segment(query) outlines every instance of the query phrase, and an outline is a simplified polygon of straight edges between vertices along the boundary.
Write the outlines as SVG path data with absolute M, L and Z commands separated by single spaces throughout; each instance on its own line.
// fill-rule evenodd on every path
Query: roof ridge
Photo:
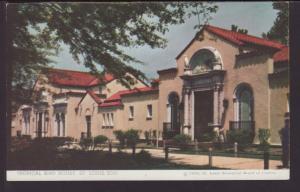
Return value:
M 150 91 L 150 88 L 152 91 L 152 89 L 154 90 L 158 88 L 154 88 L 146 86 L 144 87 L 135 87 L 131 89 L 121 90 L 120 90 L 112 95 L 108 98 L 103 101 L 106 102 L 112 102 L 116 100 L 120 100 L 122 96 L 123 95 L 132 94 L 136 92 L 134 91 L 138 92 L 141 92 L 145 90 L 147 87 Z M 120 98 L 114 98 L 115 96 L 119 96 Z M 111 99 L 112 98 L 114 99 Z
M 232 31 L 232 30 L 219 27 L 212 25 L 205 25 L 204 28 L 209 27 L 210 27 L 220 30 L 224 31 L 229 32 L 235 35 L 240 35 L 245 37 L 249 37 L 259 39 L 264 41 L 268 41 L 268 42 L 277 44 L 283 46 L 281 47 L 287 46 L 288 48 L 288 46 L 281 43 L 277 41 L 265 39 L 264 38 L 253 35 L 240 33 L 241 32 Z M 236 39 L 239 41 L 241 40 Z

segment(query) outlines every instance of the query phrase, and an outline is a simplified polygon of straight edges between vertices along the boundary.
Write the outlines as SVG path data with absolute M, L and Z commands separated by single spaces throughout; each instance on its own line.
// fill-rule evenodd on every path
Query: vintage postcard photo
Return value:
M 97 181 L 114 180 L 289 180 L 290 169 L 289 56 L 289 2 L 108 2 L 104 3 L 58 2 L 7 3 L 7 21 L 9 77 L 9 130 L 7 162 L 7 181 L 76 181 L 93 180 Z

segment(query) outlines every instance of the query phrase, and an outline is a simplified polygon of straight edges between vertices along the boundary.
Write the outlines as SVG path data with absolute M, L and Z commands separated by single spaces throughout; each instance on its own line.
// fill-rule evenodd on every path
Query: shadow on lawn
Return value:
M 128 153 L 118 152 L 110 154 L 109 152 L 103 151 L 87 151 L 69 150 L 61 152 L 54 150 L 45 150 L 40 147 L 32 147 L 21 150 L 8 153 L 8 164 L 7 169 L 10 170 L 100 170 L 134 170 L 141 169 L 139 170 L 156 169 L 219 169 L 215 167 L 210 168 L 209 166 L 198 166 L 181 164 L 173 163 L 167 161 L 163 159 L 151 157 L 151 154 L 147 155 L 138 153 L 134 156 Z

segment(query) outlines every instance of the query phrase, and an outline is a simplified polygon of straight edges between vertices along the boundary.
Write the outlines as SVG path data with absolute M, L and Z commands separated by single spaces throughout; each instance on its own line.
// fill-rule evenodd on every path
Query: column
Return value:
M 218 124 L 218 103 L 219 97 L 218 99 L 219 94 L 218 93 L 218 88 L 216 84 L 214 88 L 213 99 L 213 124 L 216 125 Z
M 22 126 L 21 133 L 22 135 L 26 134 L 26 126 L 25 128 L 26 125 L 26 121 L 25 123 L 26 120 L 25 115 L 23 110 L 22 115 Z
M 53 131 L 52 130 L 53 136 L 57 136 L 57 129 L 58 127 L 57 126 L 56 113 L 54 113 L 53 118 L 53 127 L 52 125 Z
M 38 114 L 36 111 L 36 116 L 35 120 L 36 118 L 35 131 L 34 136 L 37 137 L 38 125 Z
M 63 122 L 62 113 L 59 113 L 60 125 L 60 136 L 63 136 L 63 130 L 64 132 L 63 128 L 64 130 L 63 126 Z
M 42 137 L 46 136 L 45 135 L 44 128 L 45 121 L 44 116 L 44 112 L 42 112 L 42 124 L 41 122 L 42 126 Z
M 189 131 L 190 133 L 189 128 L 190 128 L 189 115 L 190 117 L 189 110 L 190 112 L 189 108 L 189 104 L 190 100 L 189 102 L 190 97 L 189 99 L 190 90 L 186 89 L 184 91 L 184 126 L 183 133 L 186 134 L 190 134 Z
M 65 123 L 65 114 L 63 113 L 61 113 L 61 117 L 62 127 L 62 135 L 63 137 L 67 136 L 65 135 L 66 133 L 65 128 L 66 130 Z
M 190 114 L 189 118 L 190 117 L 189 121 L 191 125 L 191 136 L 193 141 L 194 139 L 194 128 L 195 130 L 194 121 L 194 102 L 195 104 L 194 100 L 195 96 L 194 97 L 194 92 L 193 90 L 190 96 L 190 101 L 189 105 L 190 103 L 189 110 L 190 108 L 189 114 Z
M 30 116 L 31 112 L 31 110 L 28 114 L 28 135 L 31 135 L 30 129 L 31 123 L 30 124 L 31 114 Z
M 213 96 L 214 94 L 213 102 L 214 106 L 213 107 L 213 121 L 214 127 L 213 127 L 215 131 L 218 131 L 219 127 L 220 129 L 221 109 L 221 95 L 220 90 L 221 92 L 221 86 L 220 84 L 216 84 L 214 88 L 214 91 Z

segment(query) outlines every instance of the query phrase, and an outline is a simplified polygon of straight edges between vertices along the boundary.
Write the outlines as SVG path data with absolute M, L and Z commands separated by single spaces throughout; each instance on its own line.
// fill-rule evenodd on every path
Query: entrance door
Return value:
M 86 117 L 87 131 L 87 137 L 90 138 L 91 136 L 91 116 L 89 115 L 87 116 Z
M 194 131 L 195 139 L 201 142 L 201 138 L 204 134 L 212 131 L 212 128 L 208 126 L 209 123 L 213 123 L 213 91 L 197 91 L 199 92 L 195 92 L 194 105 L 194 127 L 195 133 Z

